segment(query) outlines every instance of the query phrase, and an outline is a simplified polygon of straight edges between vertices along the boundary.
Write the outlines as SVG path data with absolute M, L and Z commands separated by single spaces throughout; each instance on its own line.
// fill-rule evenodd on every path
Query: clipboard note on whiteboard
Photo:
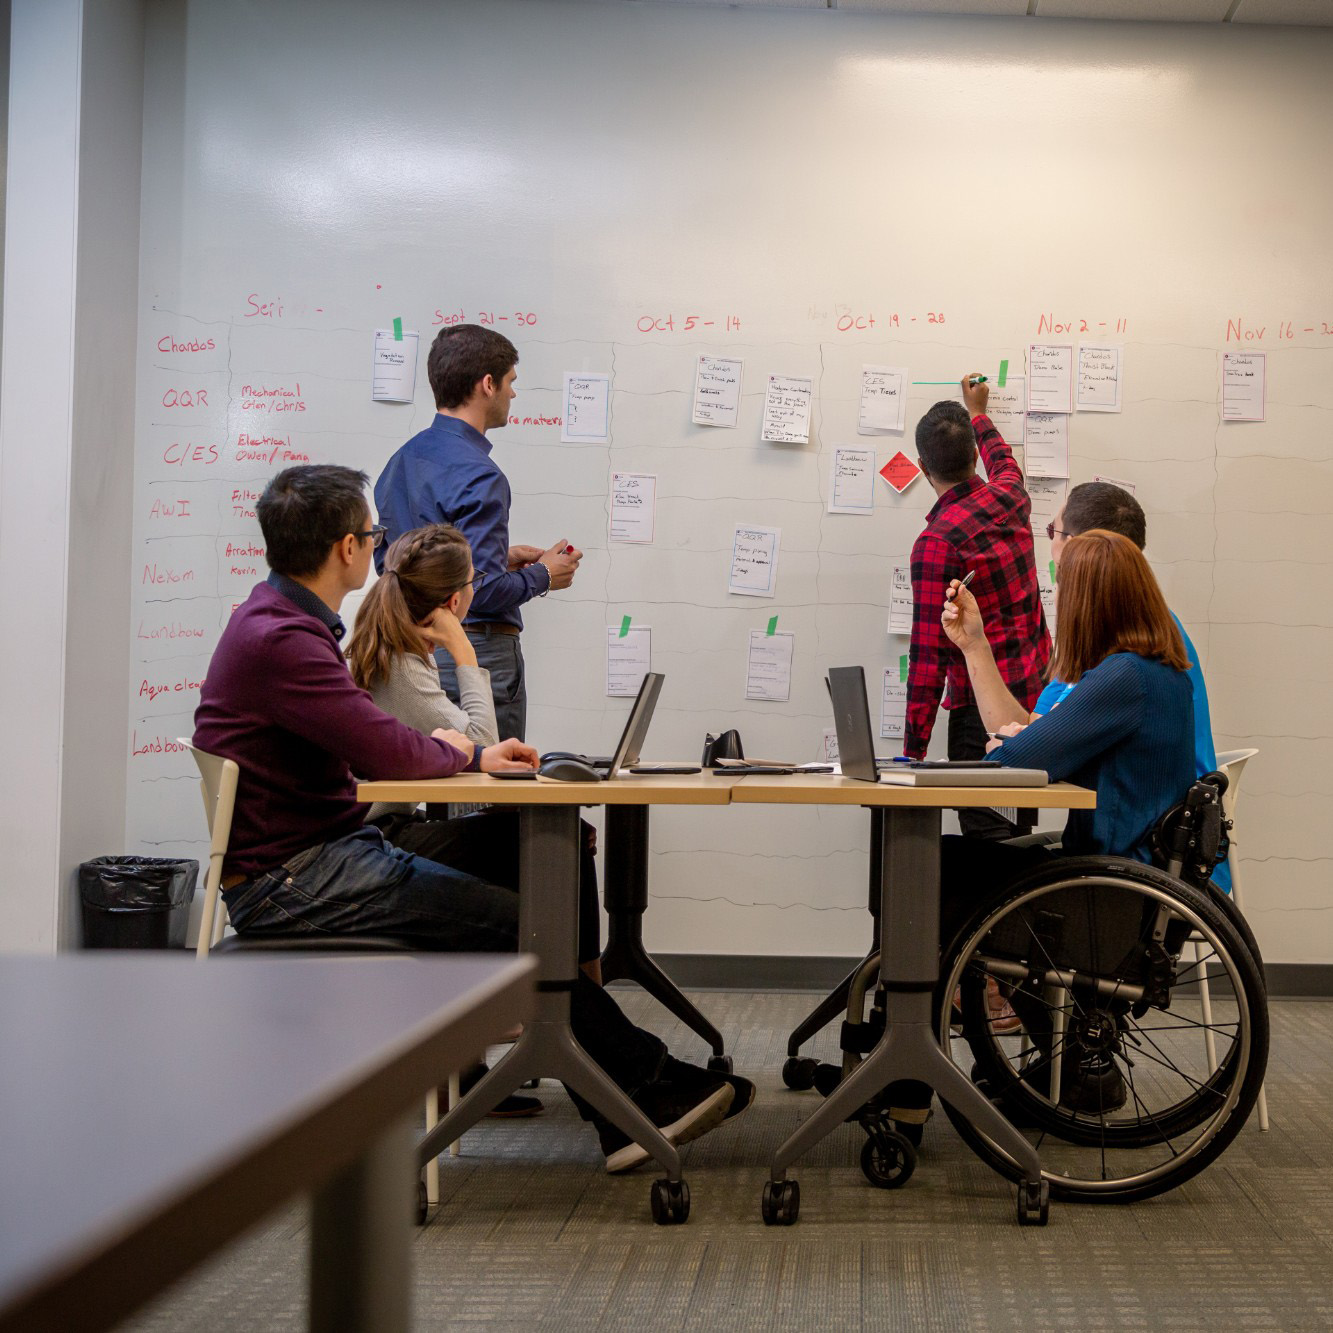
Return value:
M 737 426 L 741 400 L 743 363 L 741 359 L 701 355 L 697 360 L 692 417 L 693 424 L 732 428 Z
M 776 577 L 781 535 L 781 529 L 738 525 L 734 530 L 733 547 L 728 583 L 728 593 L 772 598 L 776 591 Z
M 398 331 L 398 337 L 392 329 L 378 329 L 374 331 L 373 350 L 372 401 L 411 403 L 414 399 L 419 338 L 419 333 Z
M 834 450 L 831 466 L 828 508 L 828 513 L 870 515 L 874 509 L 874 497 L 875 455 L 873 449 L 842 447 Z
M 762 441 L 776 443 L 809 443 L 813 394 L 813 380 L 807 377 L 770 375 L 768 379 L 761 435 Z
M 564 385 L 561 442 L 605 443 L 609 441 L 610 374 L 584 374 L 565 372 Z
M 1223 353 L 1222 415 L 1223 421 L 1264 421 L 1266 417 L 1266 354 L 1261 352 Z
M 903 368 L 863 365 L 861 373 L 861 387 L 858 422 L 858 433 L 867 434 L 892 431 L 901 433 L 905 424 L 906 386 L 907 369 Z
M 655 527 L 655 496 L 657 475 L 613 472 L 611 480 L 610 521 L 610 541 L 645 544 L 653 542 Z

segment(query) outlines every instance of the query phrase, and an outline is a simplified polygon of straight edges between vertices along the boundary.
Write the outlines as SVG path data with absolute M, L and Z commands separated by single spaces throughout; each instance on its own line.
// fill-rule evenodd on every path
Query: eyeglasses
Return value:
M 1071 535 L 1065 530 L 1056 528 L 1053 521 L 1046 524 L 1046 532 L 1049 540 L 1053 541 L 1057 533 L 1063 537 L 1067 537 Z
M 488 576 L 487 572 L 474 570 L 474 574 L 469 582 L 472 587 L 474 592 L 482 586 Z
M 359 539 L 371 538 L 373 548 L 378 548 L 382 545 L 387 532 L 387 526 L 375 524 L 369 530 L 350 534 Z

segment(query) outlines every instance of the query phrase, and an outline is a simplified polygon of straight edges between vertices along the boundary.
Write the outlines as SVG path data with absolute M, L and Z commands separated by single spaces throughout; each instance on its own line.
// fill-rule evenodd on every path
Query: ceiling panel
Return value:
M 1036 10 L 1039 17 L 1060 18 L 1168 21 L 1187 22 L 1222 22 L 1225 18 L 1232 0 L 1040 0 Z
M 1299 24 L 1317 26 L 1333 26 L 1333 0 L 1242 0 L 1232 22 L 1247 23 Z

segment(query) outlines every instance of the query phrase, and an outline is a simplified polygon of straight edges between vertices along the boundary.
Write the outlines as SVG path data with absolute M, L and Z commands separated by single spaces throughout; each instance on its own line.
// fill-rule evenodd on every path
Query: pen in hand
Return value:
M 976 571 L 974 570 L 968 572 L 961 581 L 958 589 L 950 589 L 946 594 L 946 600 L 951 601 L 955 600 L 957 591 L 967 588 L 974 579 Z

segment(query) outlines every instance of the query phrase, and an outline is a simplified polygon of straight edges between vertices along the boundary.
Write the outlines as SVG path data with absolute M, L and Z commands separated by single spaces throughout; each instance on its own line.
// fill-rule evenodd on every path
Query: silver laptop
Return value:
M 547 752 L 541 756 L 543 761 L 552 758 L 572 758 L 587 764 L 596 771 L 600 779 L 605 779 L 639 763 L 640 755 L 664 680 L 664 674 L 648 672 L 644 677 L 613 755 L 609 757 L 598 756 L 594 757 L 573 752 L 561 751 Z

